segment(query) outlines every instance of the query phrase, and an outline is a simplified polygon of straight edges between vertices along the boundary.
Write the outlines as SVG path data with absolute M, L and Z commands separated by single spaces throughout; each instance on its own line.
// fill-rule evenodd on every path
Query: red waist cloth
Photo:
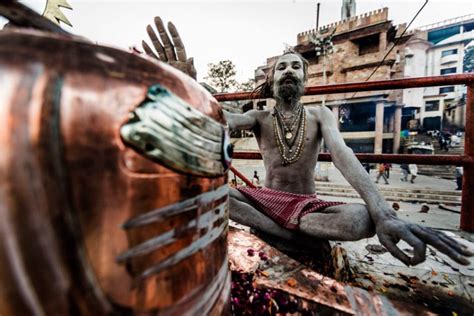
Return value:
M 306 214 L 319 211 L 330 206 L 346 204 L 342 202 L 335 202 L 325 201 L 317 198 L 316 194 L 298 194 L 264 188 L 236 187 L 240 192 L 252 202 L 254 207 L 272 219 L 280 225 L 288 229 L 298 229 L 299 219 Z

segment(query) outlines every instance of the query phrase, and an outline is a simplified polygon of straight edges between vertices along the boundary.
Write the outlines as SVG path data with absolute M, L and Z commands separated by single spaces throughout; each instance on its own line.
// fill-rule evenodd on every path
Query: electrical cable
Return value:
M 395 46 L 397 46 L 400 40 L 416 18 L 421 12 L 427 4 L 429 0 L 425 0 L 425 2 L 423 5 L 414 16 L 398 38 L 396 38 L 392 46 L 385 55 L 381 61 L 372 72 L 366 79 L 365 82 L 367 82 L 375 73 L 383 63 Z M 356 91 L 352 96 L 351 99 L 354 98 L 357 93 Z

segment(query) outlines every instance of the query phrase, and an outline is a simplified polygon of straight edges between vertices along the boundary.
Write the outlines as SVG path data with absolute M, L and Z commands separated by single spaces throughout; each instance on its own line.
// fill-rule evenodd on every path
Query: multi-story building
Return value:
M 403 77 L 405 59 L 404 46 L 413 33 L 404 33 L 405 25 L 395 26 L 388 18 L 388 7 L 356 16 L 352 16 L 343 20 L 315 29 L 303 32 L 297 35 L 297 44 L 293 49 L 302 54 L 309 62 L 308 85 L 320 85 L 324 83 L 322 78 L 327 77 L 326 84 L 332 84 L 350 82 L 359 82 L 369 80 L 387 80 Z M 402 114 L 403 98 L 403 92 L 397 90 L 350 93 L 321 96 L 304 96 L 302 102 L 307 106 L 317 106 L 322 104 L 324 97 L 325 105 L 331 107 L 337 118 L 347 144 L 356 152 L 398 152 L 400 144 L 400 130 Z M 327 56 L 326 60 L 316 54 L 315 45 L 312 40 L 315 32 L 328 34 L 332 33 L 333 53 Z M 267 59 L 267 64 L 256 69 L 256 80 L 257 84 L 262 81 L 276 57 Z M 265 105 L 271 107 L 273 102 L 267 100 L 257 102 L 257 106 Z M 350 15 L 350 10 L 346 10 L 346 16 Z
M 435 23 L 419 28 L 405 45 L 405 62 L 404 77 L 435 76 L 463 73 L 463 65 L 464 53 L 467 47 L 474 44 L 474 14 Z M 465 120 L 465 106 L 464 97 L 467 90 L 462 86 L 447 86 L 445 87 L 435 87 L 412 89 L 404 89 L 403 94 L 403 104 L 402 129 L 408 128 L 408 121 L 414 119 L 418 122 L 418 126 L 425 130 L 463 129 Z
M 436 23 L 422 27 L 421 30 L 426 33 L 426 38 L 429 45 L 426 50 L 425 73 L 426 76 L 433 76 L 463 73 L 463 61 L 465 49 L 470 45 L 474 44 L 474 14 L 464 16 Z M 446 86 L 444 87 L 432 87 L 424 89 L 423 96 L 418 112 L 415 116 L 419 121 L 423 128 L 428 130 L 433 129 L 453 129 L 464 128 L 465 116 L 465 104 L 464 100 L 466 89 L 464 86 Z

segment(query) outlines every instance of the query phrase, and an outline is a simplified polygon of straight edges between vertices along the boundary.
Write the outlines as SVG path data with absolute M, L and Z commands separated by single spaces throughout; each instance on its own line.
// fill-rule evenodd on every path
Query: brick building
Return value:
M 395 26 L 388 18 L 388 7 L 352 17 L 319 28 L 320 33 L 333 34 L 334 53 L 328 56 L 325 62 L 326 75 L 328 84 L 365 81 L 380 63 L 384 59 L 370 80 L 389 80 L 403 77 L 405 65 L 405 44 L 414 33 L 406 33 L 402 35 L 406 25 Z M 325 96 L 325 105 L 331 107 L 338 119 L 339 125 L 347 144 L 356 152 L 366 152 L 385 153 L 398 152 L 400 145 L 400 135 L 403 101 L 403 90 L 392 90 L 329 95 Z M 297 34 L 297 44 L 293 49 L 302 54 L 310 63 L 308 81 L 310 86 L 323 84 L 323 57 L 316 55 L 315 46 L 311 41 L 314 29 Z M 267 64 L 257 69 L 255 73 L 257 85 L 263 80 L 271 65 L 277 57 L 267 58 Z M 323 96 L 305 96 L 302 100 L 306 106 L 316 106 L 321 105 Z M 257 102 L 257 107 L 267 106 L 272 108 L 274 100 L 261 100 Z M 388 53 L 395 42 L 396 46 Z

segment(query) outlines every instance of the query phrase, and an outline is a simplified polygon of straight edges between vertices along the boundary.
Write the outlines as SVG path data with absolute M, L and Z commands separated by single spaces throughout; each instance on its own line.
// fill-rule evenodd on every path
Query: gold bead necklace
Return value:
M 297 116 L 297 120 L 299 121 L 299 126 L 296 132 L 297 133 L 291 145 L 287 144 L 286 138 L 284 142 L 282 135 L 284 129 L 279 123 L 278 114 L 273 113 L 273 127 L 274 131 L 275 139 L 280 155 L 282 159 L 282 165 L 288 165 L 297 161 L 301 156 L 304 146 L 304 140 L 306 132 L 306 112 L 302 106 L 302 110 L 300 111 L 300 115 Z M 296 148 L 293 153 L 292 146 L 297 138 L 298 139 Z

